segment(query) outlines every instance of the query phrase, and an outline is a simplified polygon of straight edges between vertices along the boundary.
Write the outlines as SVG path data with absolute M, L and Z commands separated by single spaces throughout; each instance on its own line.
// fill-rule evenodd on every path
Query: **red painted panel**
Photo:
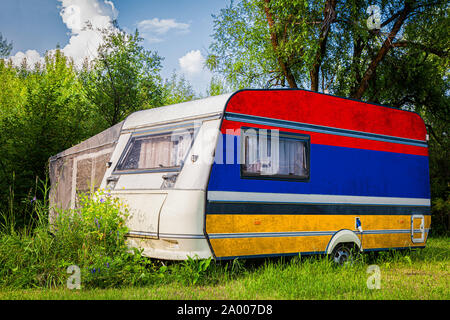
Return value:
M 225 111 L 291 121 L 372 133 L 425 141 L 427 132 L 423 121 L 420 116 L 414 113 L 333 96 L 302 90 L 287 90 L 278 89 L 274 90 L 246 90 L 240 91 L 233 95 L 228 102 Z
M 224 134 L 240 135 L 240 127 L 252 127 L 266 129 L 279 129 L 281 131 L 301 133 L 310 135 L 312 144 L 318 144 L 353 148 L 371 150 L 391 152 L 428 156 L 428 149 L 429 148 L 402 144 L 365 139 L 328 134 L 305 131 L 285 128 L 281 128 L 270 126 L 255 124 L 251 124 L 226 120 L 223 120 L 221 131 Z

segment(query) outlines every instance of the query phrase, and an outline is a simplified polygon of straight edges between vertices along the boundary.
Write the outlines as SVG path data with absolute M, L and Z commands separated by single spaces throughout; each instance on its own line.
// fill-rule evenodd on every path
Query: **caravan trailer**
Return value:
M 212 258 L 219 260 L 305 254 L 332 254 L 337 263 L 349 257 L 351 247 L 362 252 L 425 247 L 431 221 L 427 134 L 423 119 L 416 113 L 309 91 L 288 89 L 254 90 L 247 89 L 228 94 L 133 113 L 117 125 L 51 158 L 50 163 L 52 204 L 65 208 L 74 207 L 78 193 L 94 188 L 104 188 L 128 204 L 130 209 L 128 245 L 142 248 L 144 256 L 181 261 L 187 257 Z

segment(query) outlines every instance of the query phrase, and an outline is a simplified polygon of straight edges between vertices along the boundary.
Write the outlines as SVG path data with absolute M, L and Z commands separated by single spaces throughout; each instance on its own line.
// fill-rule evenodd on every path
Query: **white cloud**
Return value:
M 193 50 L 184 55 L 183 57 L 179 58 L 179 64 L 181 68 L 182 71 L 188 74 L 192 74 L 192 75 L 200 73 L 203 69 L 204 67 L 205 59 L 200 51 L 201 50 Z
M 173 19 L 162 19 L 154 18 L 152 19 L 144 20 L 137 23 L 138 28 L 142 33 L 144 38 L 150 42 L 159 42 L 163 41 L 162 36 L 166 34 L 171 31 L 175 31 L 180 34 L 185 34 L 189 32 L 190 24 L 186 23 L 178 22 Z
M 23 62 L 25 58 L 28 68 L 32 68 L 37 63 L 44 63 L 44 60 L 36 50 L 28 50 L 24 53 L 22 52 L 18 52 L 15 56 L 9 57 L 12 61 L 13 65 L 20 66 Z
M 193 50 L 188 52 L 182 57 L 178 59 L 179 64 L 180 68 L 180 73 L 183 74 L 197 92 L 205 92 L 212 77 L 212 73 L 204 66 L 206 58 L 202 54 L 200 50 Z
M 112 1 L 104 0 L 58 0 L 61 4 L 60 16 L 69 30 L 70 37 L 69 42 L 65 47 L 61 49 L 65 55 L 72 58 L 77 66 L 81 66 L 86 57 L 91 60 L 96 57 L 98 47 L 102 42 L 100 34 L 94 29 L 101 28 L 112 28 L 112 20 L 117 18 L 118 13 Z M 11 58 L 15 65 L 20 65 L 25 56 L 29 66 L 33 66 L 29 62 L 38 60 L 36 54 L 39 55 L 36 50 L 29 50 L 24 53 L 19 52 Z M 94 30 L 88 30 L 84 28 L 89 20 Z M 51 53 L 55 51 L 54 49 L 48 51 Z M 41 56 L 39 61 L 44 61 Z

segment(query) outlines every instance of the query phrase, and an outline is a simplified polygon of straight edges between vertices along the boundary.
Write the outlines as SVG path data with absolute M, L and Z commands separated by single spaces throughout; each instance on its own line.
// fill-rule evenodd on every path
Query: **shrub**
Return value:
M 450 232 L 450 222 L 449 218 L 450 212 L 450 194 L 447 199 L 439 198 L 434 199 L 432 203 L 432 212 L 431 227 L 431 231 L 433 235 L 448 235 Z
M 39 201 L 35 201 L 35 208 L 38 218 L 35 228 L 19 231 L 12 229 L 8 232 L 4 231 L 0 235 L 0 286 L 12 286 L 17 288 L 38 287 L 53 287 L 65 285 L 68 277 L 66 271 L 69 266 L 76 265 L 81 269 L 81 287 L 105 287 L 146 284 L 156 278 L 155 268 L 151 260 L 142 256 L 142 252 L 137 249 L 131 249 L 126 245 L 125 236 L 128 231 L 125 223 L 129 211 L 120 201 L 104 191 L 99 191 L 91 195 L 80 195 L 78 209 L 64 211 L 56 210 L 56 217 L 50 226 L 48 222 L 48 208 Z

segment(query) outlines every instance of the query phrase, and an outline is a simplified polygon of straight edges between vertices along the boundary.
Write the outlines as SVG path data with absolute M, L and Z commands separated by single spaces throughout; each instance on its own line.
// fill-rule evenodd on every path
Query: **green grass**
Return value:
M 197 262 L 172 263 L 166 268 L 160 269 L 160 275 L 144 286 L 125 286 L 118 288 L 69 290 L 63 287 L 51 289 L 24 289 L 0 288 L 0 299 L 81 299 L 85 300 L 106 299 L 266 299 L 418 299 L 450 299 L 450 237 L 428 238 L 427 248 L 419 250 L 391 252 L 383 252 L 378 255 L 364 255 L 349 265 L 337 267 L 324 257 L 283 258 L 229 263 L 211 263 L 205 271 L 200 270 Z M 366 283 L 370 274 L 366 273 L 367 267 L 373 263 L 380 267 L 380 289 L 368 289 Z M 156 265 L 161 262 L 153 261 Z

